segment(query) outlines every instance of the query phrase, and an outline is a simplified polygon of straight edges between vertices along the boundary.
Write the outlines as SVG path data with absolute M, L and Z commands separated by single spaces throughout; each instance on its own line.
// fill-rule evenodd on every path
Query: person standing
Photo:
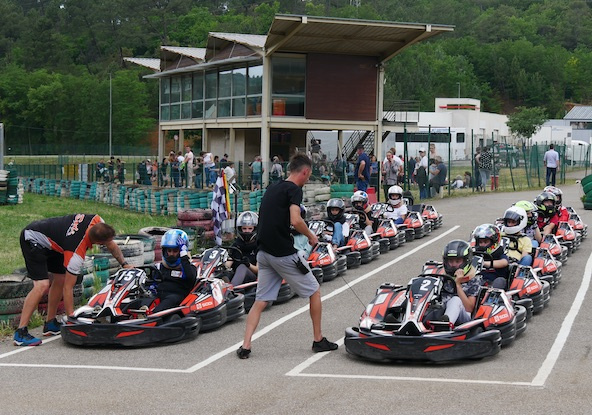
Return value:
M 124 162 L 117 158 L 116 162 L 117 174 L 118 179 L 120 182 L 120 184 L 124 184 L 125 180 L 125 166 Z
M 363 144 L 358 144 L 357 149 L 358 159 L 355 168 L 355 173 L 357 178 L 356 183 L 357 190 L 367 191 L 368 185 L 370 178 L 370 173 L 371 163 L 368 155 L 365 153 Z
M 194 181 L 193 176 L 194 178 L 194 172 L 193 168 L 194 164 L 194 154 L 191 149 L 190 145 L 186 145 L 185 150 L 186 152 L 184 156 L 185 170 L 187 172 L 187 176 L 186 187 L 191 188 Z
M 60 325 L 56 318 L 58 303 L 63 298 L 66 314 L 71 315 L 74 311 L 73 288 L 81 272 L 87 250 L 95 244 L 106 246 L 121 266 L 129 267 L 118 245 L 113 241 L 115 230 L 104 222 L 100 216 L 95 214 L 75 214 L 45 219 L 28 224 L 20 234 L 20 244 L 28 275 L 33 281 L 33 288 L 25 298 L 18 328 L 14 335 L 14 345 L 19 346 L 37 346 L 42 342 L 28 333 L 27 326 L 45 291 L 49 289 L 47 316 L 43 329 L 43 336 L 56 335 L 60 333 Z M 53 281 L 50 285 L 48 272 L 53 273 Z
M 251 189 L 253 191 L 261 189 L 262 181 L 262 177 L 264 170 L 262 163 L 262 159 L 261 156 L 257 155 L 252 163 L 248 164 L 252 172 Z
M 214 175 L 212 175 L 211 171 L 215 166 L 213 154 L 210 152 L 204 152 L 203 155 L 204 168 L 205 180 L 206 187 L 213 186 L 216 180 Z
M 447 180 L 447 168 L 440 156 L 436 156 L 435 163 L 436 167 L 434 171 L 434 176 L 431 183 L 431 187 L 433 188 L 433 192 L 432 197 L 435 197 L 437 195 L 441 198 L 443 198 L 443 194 L 442 187 L 446 184 Z
M 386 154 L 386 158 L 384 162 L 382 167 L 384 180 L 383 185 L 385 200 L 388 201 L 388 191 L 390 187 L 397 184 L 398 174 L 399 170 L 399 166 L 392 152 L 389 150 Z
M 487 146 L 485 146 L 479 154 L 475 157 L 475 159 L 479 168 L 480 182 L 481 189 L 485 192 L 486 190 L 487 184 L 490 178 L 493 165 L 493 160 L 492 155 Z
M 556 173 L 560 163 L 559 158 L 559 154 L 554 148 L 554 144 L 550 144 L 549 149 L 544 155 L 543 162 L 546 168 L 546 186 L 551 186 L 549 185 L 555 186 L 556 180 Z
M 260 321 L 260 317 L 268 302 L 276 300 L 284 278 L 299 296 L 309 298 L 310 312 L 313 329 L 313 338 L 312 351 L 317 352 L 336 350 L 338 345 L 327 340 L 322 334 L 321 326 L 322 306 L 320 288 L 306 260 L 294 247 L 290 231 L 290 224 L 298 232 L 306 236 L 312 247 L 318 243 L 318 238 L 310 231 L 302 218 L 300 205 L 303 198 L 302 188 L 309 180 L 312 170 L 312 161 L 304 154 L 298 153 L 291 158 L 288 169 L 290 173 L 288 178 L 268 187 L 260 205 L 257 238 L 258 245 L 257 262 L 259 267 L 257 288 L 255 301 L 248 315 L 243 343 L 237 351 L 238 358 L 247 359 L 251 352 L 251 339 Z
M 419 154 L 420 160 L 416 164 L 416 170 L 415 174 L 417 179 L 419 190 L 420 199 L 424 199 L 428 198 L 428 161 L 425 148 L 419 148 Z

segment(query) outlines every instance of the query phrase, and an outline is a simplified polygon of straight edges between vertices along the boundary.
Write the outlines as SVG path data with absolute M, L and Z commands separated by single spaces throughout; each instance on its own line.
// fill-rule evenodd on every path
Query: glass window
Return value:
M 206 98 L 210 99 L 212 98 L 216 98 L 217 88 L 217 73 L 215 72 L 210 72 L 205 74 L 205 83 L 206 95 L 205 93 Z
M 181 98 L 181 89 L 180 78 L 171 78 L 171 98 L 170 102 L 173 103 L 180 102 Z
M 253 97 L 248 97 L 247 100 L 247 115 L 261 115 L 261 110 L 262 100 L 261 96 L 257 96 Z
M 248 67 L 248 94 L 250 95 L 259 94 L 263 93 L 262 92 L 263 65 Z
M 170 78 L 165 78 L 161 80 L 161 104 L 166 104 L 170 103 Z
M 192 81 L 191 77 L 187 76 L 182 78 L 182 97 L 181 101 L 185 102 L 190 101 L 191 101 L 191 93 Z
M 193 100 L 201 100 L 204 98 L 203 89 L 203 82 L 204 76 L 202 72 L 193 75 L 193 83 L 192 96 Z
M 180 104 L 171 104 L 170 109 L 170 120 L 176 120 L 180 119 Z
M 224 99 L 222 100 L 218 100 L 217 117 L 229 117 L 230 115 L 231 100 L 229 99 Z
M 169 104 L 164 104 L 166 105 L 161 105 L 161 119 L 162 121 L 166 121 L 170 120 L 170 111 Z
M 232 90 L 232 70 L 226 70 L 219 73 L 219 82 L 218 97 L 221 98 L 230 97 Z
M 243 97 L 241 98 L 237 98 L 233 99 L 232 104 L 232 116 L 245 116 L 245 98 Z
M 203 118 L 204 113 L 203 108 L 203 101 L 193 101 L 192 104 L 192 118 L 196 119 L 200 119 Z
M 185 103 L 184 101 L 181 106 L 181 118 L 184 119 L 190 119 L 191 117 L 191 103 L 189 102 Z
M 456 142 L 459 143 L 464 143 L 465 141 L 465 133 L 457 133 L 456 136 Z
M 206 100 L 205 103 L 205 115 L 204 113 L 205 118 L 214 118 L 217 116 L 216 113 L 216 100 Z
M 238 68 L 233 70 L 232 81 L 232 96 L 236 97 L 237 96 L 244 96 L 246 93 L 246 68 Z
M 274 57 L 272 60 L 272 94 L 304 95 L 305 91 L 305 59 L 303 58 Z

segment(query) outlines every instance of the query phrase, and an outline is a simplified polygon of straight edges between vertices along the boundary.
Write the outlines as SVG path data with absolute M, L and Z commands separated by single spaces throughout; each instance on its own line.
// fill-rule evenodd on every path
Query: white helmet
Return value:
M 396 185 L 392 186 L 388 189 L 388 203 L 395 207 L 399 207 L 403 202 L 403 190 L 400 186 Z M 393 198 L 394 194 L 400 196 L 397 198 Z
M 517 206 L 512 206 L 505 211 L 503 218 L 503 223 L 504 225 L 503 230 L 506 234 L 511 235 L 515 235 L 519 233 L 525 229 L 527 224 L 528 218 L 527 214 L 524 208 Z M 517 221 L 517 225 L 512 226 L 508 226 L 507 220 L 511 220 Z
M 350 201 L 351 199 L 352 206 L 356 209 L 358 209 L 363 210 L 366 206 L 368 202 L 368 194 L 364 191 L 358 190 L 352 195 Z

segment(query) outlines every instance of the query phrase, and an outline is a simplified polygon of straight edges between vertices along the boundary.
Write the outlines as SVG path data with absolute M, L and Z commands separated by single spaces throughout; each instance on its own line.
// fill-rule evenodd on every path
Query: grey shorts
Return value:
M 304 262 L 309 269 L 308 274 L 303 274 L 297 267 L 294 262 L 300 259 L 299 253 L 281 257 L 276 257 L 259 249 L 257 256 L 257 262 L 259 269 L 256 296 L 257 301 L 276 301 L 283 280 L 286 280 L 297 295 L 304 298 L 308 298 L 318 291 L 319 284 L 311 272 L 306 259 Z

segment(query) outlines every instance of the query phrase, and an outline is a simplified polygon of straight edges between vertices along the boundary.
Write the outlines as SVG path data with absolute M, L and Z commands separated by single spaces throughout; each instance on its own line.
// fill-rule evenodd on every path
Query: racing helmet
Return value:
M 542 217 L 549 218 L 553 216 L 556 212 L 556 198 L 554 194 L 550 192 L 543 192 L 537 196 L 534 202 L 535 206 L 536 206 L 539 213 Z M 552 201 L 553 205 L 545 205 L 544 201 Z
M 242 240 L 246 243 L 253 242 L 257 234 L 258 214 L 252 211 L 243 211 L 238 217 L 236 223 L 236 227 L 237 233 Z M 244 226 L 253 227 L 253 231 L 249 232 L 244 232 L 242 228 Z
M 470 271 L 473 255 L 471 248 L 468 242 L 461 240 L 451 240 L 445 247 L 443 253 L 443 265 L 445 270 L 448 275 L 453 276 L 457 269 L 462 269 L 465 276 Z M 449 260 L 454 258 L 462 258 L 463 262 L 459 265 L 451 265 Z
M 492 256 L 501 253 L 502 245 L 501 233 L 498 227 L 492 224 L 482 224 L 474 229 L 472 236 L 475 242 L 475 252 L 480 253 L 486 253 Z M 487 245 L 481 246 L 479 242 L 482 240 L 487 240 Z
M 505 211 L 503 218 L 503 229 L 506 234 L 511 235 L 515 235 L 521 232 L 526 228 L 527 222 L 527 215 L 526 211 L 522 208 L 517 206 L 512 206 Z M 517 224 L 513 226 L 508 226 L 508 220 L 513 220 L 517 222 Z
M 553 186 L 548 186 L 543 189 L 543 192 L 549 192 L 555 195 L 557 209 L 560 209 L 562 205 L 562 197 L 563 193 L 562 190 L 557 187 Z
M 169 255 L 167 249 L 172 248 L 180 249 L 182 245 L 189 246 L 189 241 L 187 233 L 179 229 L 170 229 L 162 236 L 161 241 L 162 257 L 165 263 L 169 267 L 175 267 L 179 266 L 181 262 L 180 253 L 178 252 L 172 255 Z
M 353 208 L 359 210 L 363 210 L 366 208 L 369 198 L 368 199 L 368 195 L 365 191 L 357 190 L 351 197 L 351 201 Z
M 399 207 L 403 202 L 403 190 L 400 186 L 396 185 L 392 186 L 388 189 L 388 203 L 395 207 Z
M 329 220 L 336 222 L 341 222 L 344 217 L 345 204 L 343 200 L 339 198 L 331 198 L 327 203 L 326 209 Z M 331 211 L 332 208 L 338 208 L 339 212 L 336 214 L 332 214 Z
M 514 204 L 514 206 L 519 207 L 524 209 L 527 214 L 527 225 L 528 227 L 532 226 L 536 222 L 537 218 L 538 215 L 536 206 L 531 202 L 526 200 L 522 200 Z

